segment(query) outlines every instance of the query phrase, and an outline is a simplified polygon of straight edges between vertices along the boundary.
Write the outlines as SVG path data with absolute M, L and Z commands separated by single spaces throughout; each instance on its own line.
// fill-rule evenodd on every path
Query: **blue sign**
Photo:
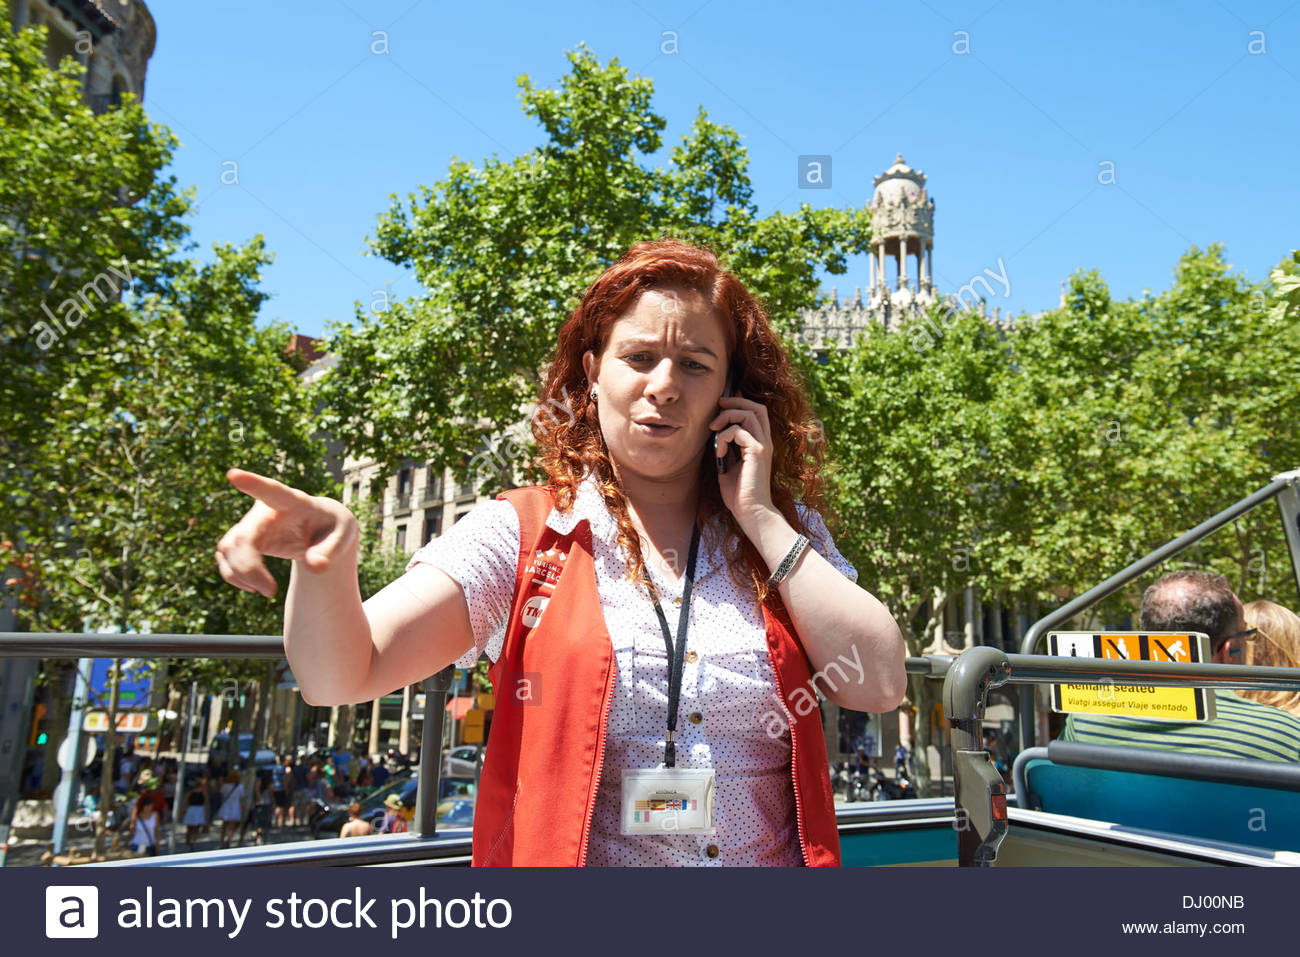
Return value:
M 126 709 L 146 707 L 148 703 L 151 690 L 151 674 L 137 674 L 143 662 L 139 659 L 122 658 L 122 666 L 119 678 L 119 707 Z M 90 690 L 92 707 L 107 708 L 111 689 L 110 674 L 114 659 L 93 659 L 90 678 Z

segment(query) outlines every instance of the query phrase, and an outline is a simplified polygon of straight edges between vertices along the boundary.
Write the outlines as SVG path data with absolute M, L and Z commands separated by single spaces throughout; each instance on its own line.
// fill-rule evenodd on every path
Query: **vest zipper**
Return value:
M 586 820 L 581 837 L 581 848 L 578 867 L 585 866 L 589 846 L 590 832 L 594 817 L 599 785 L 602 776 L 608 713 L 612 697 L 611 683 L 613 679 L 615 664 L 611 647 L 610 667 L 607 673 L 606 683 L 604 691 L 601 719 L 597 742 L 598 754 L 594 781 L 589 797 Z
M 794 731 L 793 719 L 789 724 L 792 751 L 791 758 L 791 772 L 796 808 L 796 828 L 803 860 L 804 866 L 808 866 L 808 858 L 804 835 L 803 820 L 797 770 L 797 740 Z M 787 717 L 792 717 L 786 702 L 779 668 L 773 657 L 771 645 L 769 642 L 768 647 L 769 659 L 772 665 L 779 698 Z M 770 628 L 770 624 L 765 620 L 765 627 Z

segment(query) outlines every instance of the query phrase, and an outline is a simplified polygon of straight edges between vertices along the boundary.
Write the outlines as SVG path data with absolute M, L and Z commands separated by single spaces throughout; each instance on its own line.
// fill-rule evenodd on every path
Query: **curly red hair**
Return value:
M 561 328 L 538 410 L 531 423 L 537 446 L 537 462 L 546 474 L 558 508 L 571 509 L 579 483 L 588 471 L 592 472 L 619 530 L 618 540 L 630 556 L 628 577 L 655 589 L 645 572 L 643 553 L 600 429 L 596 405 L 589 395 L 581 357 L 589 349 L 601 357 L 610 336 L 610 329 L 648 289 L 694 289 L 711 302 L 724 324 L 730 367 L 736 364 L 738 392 L 766 406 L 774 443 L 771 480 L 773 504 L 797 531 L 810 534 L 794 503 L 798 502 L 825 515 L 824 477 L 825 442 L 798 378 L 760 303 L 734 275 L 723 268 L 713 251 L 672 239 L 636 243 L 588 287 L 573 314 Z M 722 519 L 724 554 L 730 576 L 739 587 L 752 589 L 759 601 L 780 600 L 766 585 L 769 569 L 722 501 L 714 463 L 706 456 L 701 459 L 699 478 L 701 493 L 696 523 L 704 532 L 714 515 Z M 572 413 L 558 418 L 547 407 L 564 409 Z

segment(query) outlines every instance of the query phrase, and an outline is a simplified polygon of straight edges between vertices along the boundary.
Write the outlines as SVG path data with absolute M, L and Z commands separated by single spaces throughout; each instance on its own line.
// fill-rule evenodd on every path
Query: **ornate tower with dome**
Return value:
M 841 302 L 835 289 L 830 303 L 822 308 L 800 310 L 799 321 L 804 340 L 816 351 L 850 346 L 857 332 L 874 323 L 889 329 L 905 316 L 922 312 L 939 298 L 932 279 L 934 200 L 927 195 L 925 172 L 908 167 L 900 152 L 891 166 L 873 178 L 874 192 L 871 204 L 873 234 L 870 257 L 870 278 L 865 300 L 860 286 L 852 299 Z

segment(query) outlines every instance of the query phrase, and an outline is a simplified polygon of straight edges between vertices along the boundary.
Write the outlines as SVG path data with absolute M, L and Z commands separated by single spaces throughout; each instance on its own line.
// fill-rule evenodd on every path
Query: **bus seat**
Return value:
M 1062 764 L 1051 759 L 1036 757 L 1026 762 L 1024 772 L 1029 806 L 1046 812 L 1063 814 L 1139 828 L 1276 850 L 1300 850 L 1300 791 L 1278 786 L 1167 776 L 1157 773 Z M 1158 762 L 1168 765 L 1168 753 L 1136 748 L 1114 748 L 1105 750 L 1159 754 Z M 1177 755 L 1192 760 L 1179 763 L 1194 772 L 1197 756 Z M 1300 767 L 1286 766 L 1285 770 L 1300 778 Z M 1202 763 L 1215 764 L 1234 759 L 1202 759 Z M 1254 765 L 1273 762 L 1241 762 Z

